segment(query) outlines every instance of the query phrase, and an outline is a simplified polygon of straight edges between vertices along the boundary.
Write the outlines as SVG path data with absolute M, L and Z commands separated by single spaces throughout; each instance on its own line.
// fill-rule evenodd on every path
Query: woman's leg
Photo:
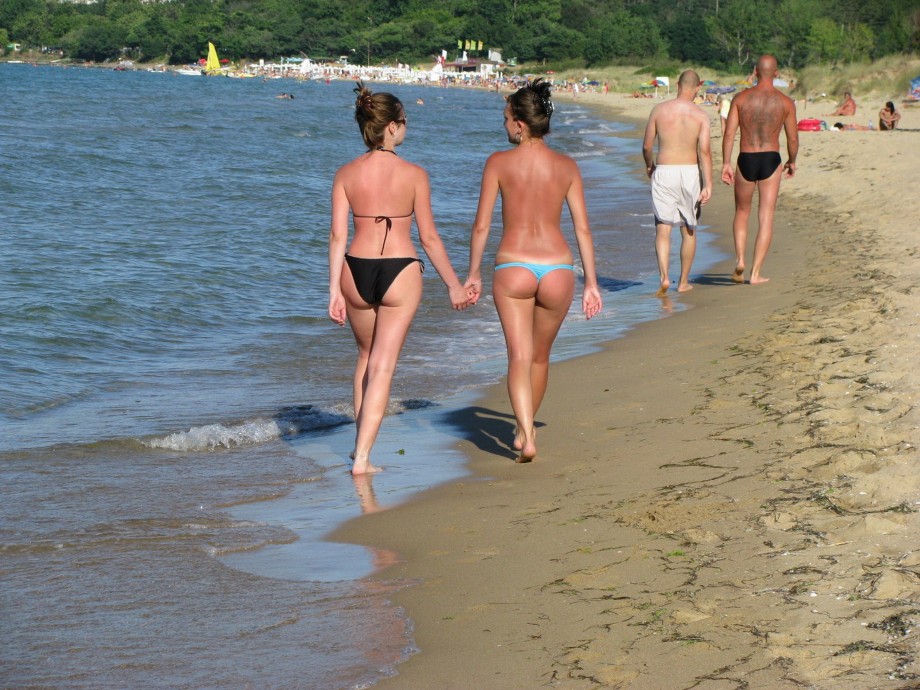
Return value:
M 573 301 L 575 279 L 573 271 L 562 269 L 549 273 L 541 280 L 537 291 L 533 333 L 534 356 L 532 370 L 532 383 L 534 407 L 533 411 L 535 417 L 540 407 L 548 385 L 549 360 L 553 343 Z
M 506 341 L 508 353 L 508 390 L 517 425 L 518 437 L 515 444 L 522 452 L 517 462 L 529 462 L 536 456 L 534 418 L 545 393 L 548 377 L 548 362 L 552 343 L 571 302 L 574 286 L 574 276 L 570 270 L 558 270 L 546 275 L 538 286 L 536 278 L 529 270 L 522 268 L 506 268 L 495 272 L 493 279 L 493 293 Z
M 364 302 L 358 292 L 347 263 L 343 267 L 341 282 L 341 288 L 346 301 L 346 306 L 348 321 L 353 333 L 358 350 L 358 355 L 353 380 L 353 406 L 356 423 L 359 418 L 366 378 L 367 363 L 369 357 L 377 314 L 376 308 Z
M 393 282 L 380 305 L 376 307 L 376 316 L 371 323 L 361 309 L 356 309 L 357 324 L 353 323 L 356 334 L 356 341 L 370 341 L 363 379 L 362 396 L 356 418 L 356 440 L 354 456 L 353 474 L 361 474 L 379 470 L 370 463 L 370 451 L 375 441 L 387 407 L 392 380 L 398 359 L 411 323 L 421 299 L 422 289 L 421 271 L 415 263 L 405 268 Z M 351 322 L 351 308 L 348 317 Z

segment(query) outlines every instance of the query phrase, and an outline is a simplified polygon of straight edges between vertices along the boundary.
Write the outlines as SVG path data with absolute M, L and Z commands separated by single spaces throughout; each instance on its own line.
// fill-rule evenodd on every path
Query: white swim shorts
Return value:
M 697 202 L 701 189 L 700 171 L 697 165 L 658 165 L 654 170 L 651 180 L 651 191 L 656 223 L 674 226 L 685 225 L 691 229 L 696 227 L 698 220 L 698 209 Z

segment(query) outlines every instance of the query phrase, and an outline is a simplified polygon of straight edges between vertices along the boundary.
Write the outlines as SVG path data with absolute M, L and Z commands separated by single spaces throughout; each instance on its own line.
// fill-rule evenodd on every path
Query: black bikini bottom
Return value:
M 778 152 L 770 151 L 763 152 L 743 152 L 739 153 L 737 161 L 739 171 L 744 178 L 750 182 L 755 182 L 767 179 L 772 176 L 781 163 L 781 157 Z
M 418 262 L 424 273 L 424 264 L 420 259 L 407 257 L 389 258 L 360 258 L 345 254 L 345 260 L 348 265 L 359 294 L 364 301 L 372 305 L 380 304 L 391 284 L 406 267 L 412 263 Z

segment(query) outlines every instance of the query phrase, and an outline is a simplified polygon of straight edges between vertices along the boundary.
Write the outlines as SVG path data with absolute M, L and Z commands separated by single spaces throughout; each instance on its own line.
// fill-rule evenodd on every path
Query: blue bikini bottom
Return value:
M 538 282 L 547 274 L 555 270 L 562 269 L 569 270 L 574 272 L 574 266 L 567 264 L 543 264 L 524 262 L 507 262 L 495 266 L 493 270 L 496 270 L 513 267 L 519 267 L 524 268 L 532 272 L 536 278 Z

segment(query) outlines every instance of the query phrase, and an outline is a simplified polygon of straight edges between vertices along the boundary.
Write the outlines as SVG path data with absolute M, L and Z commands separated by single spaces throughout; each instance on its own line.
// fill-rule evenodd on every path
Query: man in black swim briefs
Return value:
M 737 164 L 738 170 L 745 179 L 751 182 L 757 182 L 763 180 L 769 179 L 781 164 L 781 157 L 778 151 L 764 151 L 762 152 L 742 152 L 738 154 Z
M 736 254 L 736 265 L 731 278 L 736 283 L 744 283 L 746 243 L 754 192 L 758 191 L 759 209 L 759 225 L 755 243 L 749 282 L 753 285 L 769 281 L 760 273 L 772 239 L 774 216 L 781 178 L 794 176 L 798 146 L 798 134 L 794 101 L 773 86 L 778 63 L 773 55 L 764 55 L 758 60 L 756 68 L 757 82 L 755 86 L 742 92 L 732 100 L 723 140 L 723 166 L 721 178 L 727 185 L 734 185 L 735 211 L 733 230 Z M 735 135 L 740 128 L 740 151 L 737 161 L 737 176 L 732 168 L 732 153 Z M 785 132 L 788 155 L 788 161 L 783 166 L 780 152 L 780 132 Z

